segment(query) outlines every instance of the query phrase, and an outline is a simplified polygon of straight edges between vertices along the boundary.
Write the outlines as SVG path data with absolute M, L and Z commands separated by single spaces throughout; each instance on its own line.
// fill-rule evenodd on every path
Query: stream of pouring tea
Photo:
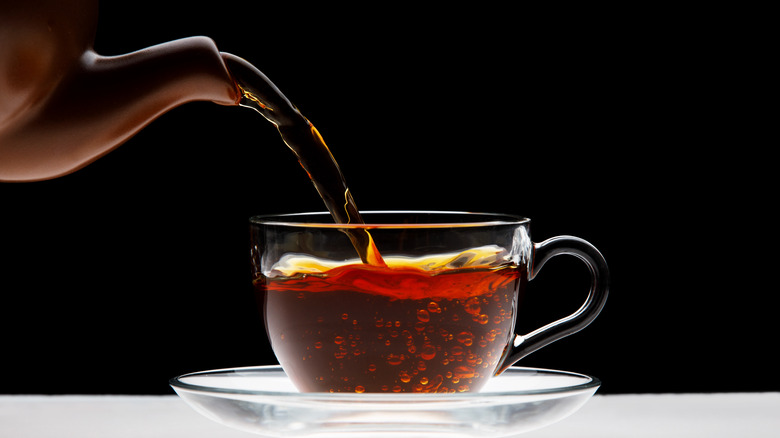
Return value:
M 363 224 L 361 216 L 340 169 L 322 137 L 316 129 L 262 72 L 241 58 L 222 52 L 222 58 L 232 74 L 241 93 L 239 105 L 256 110 L 267 120 L 276 126 L 284 142 L 295 154 L 336 222 L 347 224 Z M 374 243 L 368 229 L 350 228 L 346 231 L 363 263 L 380 266 L 385 264 Z

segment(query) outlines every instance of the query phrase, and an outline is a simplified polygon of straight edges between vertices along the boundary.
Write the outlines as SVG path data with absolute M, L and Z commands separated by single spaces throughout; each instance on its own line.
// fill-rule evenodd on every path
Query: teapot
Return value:
M 85 166 L 114 149 L 158 117 L 173 108 L 191 101 L 210 101 L 223 105 L 240 105 L 241 93 L 214 42 L 206 37 L 191 37 L 164 43 L 119 56 L 102 56 L 93 50 L 98 16 L 98 0 L 11 0 L 0 5 L 0 181 L 37 181 L 63 176 Z

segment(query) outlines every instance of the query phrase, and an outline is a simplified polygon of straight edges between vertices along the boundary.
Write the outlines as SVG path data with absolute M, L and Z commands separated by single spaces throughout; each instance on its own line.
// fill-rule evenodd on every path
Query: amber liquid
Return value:
M 518 288 L 525 277 L 521 267 L 509 265 L 495 267 L 481 266 L 425 270 L 412 263 L 387 259 L 391 266 L 376 266 L 354 263 L 323 270 L 320 274 L 296 274 L 293 267 L 284 275 L 258 278 L 255 282 L 256 291 L 262 298 L 266 327 L 274 352 L 290 378 L 302 392 L 431 392 L 448 393 L 478 391 L 501 364 L 504 353 L 514 336 L 514 319 Z
M 264 74 L 242 59 L 230 54 L 222 54 L 223 60 L 233 76 L 241 93 L 240 105 L 255 110 L 277 127 L 284 142 L 291 149 L 310 178 L 336 223 L 351 224 L 361 224 L 363 221 L 341 170 L 319 132 L 278 89 Z M 372 240 L 369 231 L 362 229 L 348 229 L 346 231 L 363 263 L 382 266 L 384 263 Z

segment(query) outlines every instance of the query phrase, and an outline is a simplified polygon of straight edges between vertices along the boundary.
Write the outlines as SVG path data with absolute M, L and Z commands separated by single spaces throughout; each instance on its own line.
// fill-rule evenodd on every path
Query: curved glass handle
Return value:
M 538 273 L 544 264 L 552 257 L 563 254 L 573 255 L 583 261 L 588 267 L 591 274 L 591 285 L 589 294 L 583 305 L 573 314 L 549 324 L 523 336 L 516 335 L 513 343 L 496 374 L 500 374 L 510 366 L 529 354 L 555 341 L 579 331 L 591 323 L 601 311 L 608 297 L 609 272 L 605 259 L 595 247 L 585 240 L 572 236 L 557 236 L 534 245 L 534 250 L 531 268 L 529 272 L 529 280 L 533 279 Z

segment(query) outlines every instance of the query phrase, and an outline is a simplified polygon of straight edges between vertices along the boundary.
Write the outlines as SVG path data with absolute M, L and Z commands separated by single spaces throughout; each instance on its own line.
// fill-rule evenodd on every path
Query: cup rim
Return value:
M 506 225 L 511 225 L 515 226 L 530 223 L 530 218 L 508 214 L 458 211 L 416 210 L 370 210 L 359 212 L 366 223 L 334 223 L 330 212 L 310 212 L 283 214 L 258 215 L 250 218 L 250 223 L 254 225 L 317 228 L 390 229 L 459 228 L 488 227 Z M 381 221 L 377 222 L 371 221 L 370 217 L 376 215 L 393 215 L 398 217 L 413 215 L 430 215 L 432 221 L 409 223 Z M 475 219 L 463 221 L 464 217 Z M 453 220 L 454 216 L 461 220 Z

